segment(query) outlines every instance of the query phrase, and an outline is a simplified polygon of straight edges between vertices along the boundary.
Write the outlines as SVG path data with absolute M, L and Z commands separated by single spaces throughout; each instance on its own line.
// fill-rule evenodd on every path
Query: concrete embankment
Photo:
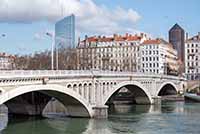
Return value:
M 161 97 L 162 101 L 184 101 L 184 96 L 174 95 L 170 95 L 168 96 L 163 96 Z

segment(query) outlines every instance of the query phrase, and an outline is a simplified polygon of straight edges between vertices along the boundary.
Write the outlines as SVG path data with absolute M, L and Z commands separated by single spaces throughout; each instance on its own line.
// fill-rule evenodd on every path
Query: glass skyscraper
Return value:
M 72 13 L 72 15 L 66 17 L 59 21 L 55 24 L 55 44 L 56 48 L 75 48 L 75 17 Z

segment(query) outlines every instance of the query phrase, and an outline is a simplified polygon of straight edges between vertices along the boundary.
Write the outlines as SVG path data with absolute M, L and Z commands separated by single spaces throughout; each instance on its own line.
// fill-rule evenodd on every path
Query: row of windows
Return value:
M 148 49 L 156 49 L 154 48 L 158 49 L 160 47 L 157 45 L 146 45 L 145 48 Z
M 152 61 L 159 61 L 159 57 L 142 57 L 142 61 L 147 61 L 145 62 Z
M 155 67 L 159 68 L 159 63 L 148 63 L 144 64 L 143 62 L 142 66 L 144 67 L 148 67 L 146 68 L 151 67 Z
M 196 74 L 192 75 L 187 75 L 187 79 L 190 80 L 199 80 L 200 78 L 200 76 L 198 75 L 194 75 Z
M 187 52 L 190 53 L 195 53 L 193 52 L 198 53 L 198 49 L 190 49 L 192 50 L 188 49 Z
M 188 49 L 190 47 L 194 47 L 194 46 L 198 47 L 198 44 L 187 44 Z
M 197 74 L 195 73 L 200 73 L 200 69 L 192 69 L 194 70 L 189 70 L 186 72 L 194 74 L 194 73 Z
M 133 46 L 139 44 L 136 42 L 124 42 L 118 43 L 120 42 L 116 43 L 118 42 L 96 42 L 94 43 L 89 43 L 89 46 L 93 45 L 102 46 L 116 46 L 129 45 Z
M 198 60 L 198 56 L 192 55 L 188 55 L 187 58 L 189 60 Z
M 156 52 L 155 50 L 153 51 L 149 50 L 151 51 L 145 50 L 147 51 L 142 51 L 143 56 L 144 54 L 148 55 L 155 54 L 153 55 L 157 54 L 158 56 L 159 51 L 157 50 Z
M 137 47 L 117 47 L 115 48 L 96 48 L 92 49 L 88 48 L 90 49 L 87 49 L 83 48 L 85 49 L 80 49 L 80 53 L 87 52 L 94 52 L 92 53 L 97 52 L 114 52 L 112 51 L 117 52 L 122 52 L 120 51 L 125 52 L 131 51 L 129 52 L 133 51 L 137 51 L 140 49 Z
M 143 71 L 144 73 L 147 72 L 155 73 L 159 73 L 159 70 L 157 69 L 142 69 L 142 73 Z
M 192 69 L 193 68 L 196 66 L 198 66 L 198 62 L 188 62 L 188 67 Z M 200 62 L 199 65 L 200 67 Z

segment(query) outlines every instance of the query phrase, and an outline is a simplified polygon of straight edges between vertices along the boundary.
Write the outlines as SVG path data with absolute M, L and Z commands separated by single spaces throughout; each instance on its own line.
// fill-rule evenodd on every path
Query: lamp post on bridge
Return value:
M 52 41 L 51 50 L 51 70 L 54 70 L 54 51 L 55 41 L 54 34 L 49 32 L 47 32 L 46 35 L 50 37 L 51 37 Z
M 60 69 L 59 68 L 59 54 L 58 50 L 60 46 L 62 46 L 63 43 L 69 43 L 67 42 L 68 40 L 64 38 L 59 36 L 59 37 L 54 34 L 55 33 L 46 32 L 46 35 L 52 38 L 51 54 L 51 67 L 53 71 L 54 69 L 54 47 L 56 50 L 56 70 Z M 56 45 L 56 41 L 57 39 L 59 43 L 57 44 Z

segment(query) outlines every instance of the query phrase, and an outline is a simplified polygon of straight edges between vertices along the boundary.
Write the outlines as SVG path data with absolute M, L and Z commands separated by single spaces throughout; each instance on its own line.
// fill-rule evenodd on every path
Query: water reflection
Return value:
M 2 131 L 2 134 L 13 134 L 14 131 L 15 133 L 16 134 L 36 134 L 34 133 L 41 134 L 79 134 L 81 133 L 87 129 L 88 121 L 87 119 L 72 119 L 66 118 L 50 119 L 30 117 L 28 118 L 14 118 L 12 117 L 9 121 L 9 123 L 7 127 Z
M 108 119 L 99 120 L 82 118 L 68 118 L 64 117 L 42 118 L 9 118 L 8 126 L 6 116 L 1 118 L 0 123 L 0 133 L 3 134 L 39 134 L 130 134 L 155 134 L 159 133 L 166 134 L 172 133 L 181 134 L 189 134 L 187 133 L 196 134 L 200 133 L 199 123 L 200 118 L 199 114 L 200 110 L 200 104 L 186 104 L 183 102 L 169 102 L 171 103 L 166 102 L 159 106 L 155 106 L 137 105 L 134 106 L 120 105 L 115 106 L 110 109 L 110 114 Z
M 6 127 L 8 123 L 8 115 L 3 113 L 0 113 L 0 134 L 1 132 L 5 127 L 6 129 Z

